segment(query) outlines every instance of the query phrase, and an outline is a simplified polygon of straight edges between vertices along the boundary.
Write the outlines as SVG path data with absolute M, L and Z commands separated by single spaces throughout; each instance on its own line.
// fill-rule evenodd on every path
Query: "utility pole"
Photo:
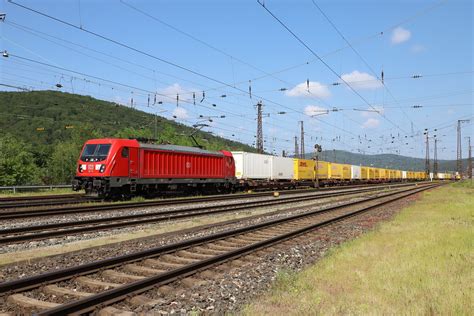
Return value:
M 429 133 L 427 129 L 425 129 L 426 141 L 426 148 L 425 165 L 425 171 L 426 177 L 429 177 L 430 171 L 430 167 L 429 150 Z
M 319 153 L 323 152 L 322 151 L 322 146 L 318 144 L 315 144 L 314 147 L 314 152 L 315 166 L 314 170 L 315 174 L 316 184 L 315 183 L 316 188 L 319 188 L 319 169 L 318 171 L 319 165 Z
M 298 139 L 296 135 L 294 138 L 294 144 L 295 148 L 294 146 L 295 149 L 294 150 L 295 154 L 294 157 L 297 158 L 299 157 L 299 154 Z
M 304 136 L 304 122 L 302 121 L 300 121 L 301 125 L 301 134 L 300 138 L 301 146 L 300 150 L 301 150 L 300 158 L 303 159 L 305 158 L 305 153 Z
M 465 138 L 469 139 L 468 140 L 468 176 L 472 181 L 472 156 L 471 141 L 471 137 L 469 136 Z
M 434 158 L 433 169 L 433 173 L 434 179 L 438 179 L 438 167 L 437 150 L 437 144 L 438 140 L 435 134 L 434 139 Z
M 257 105 L 257 137 L 256 146 L 258 153 L 263 153 L 263 137 L 262 118 L 262 109 L 263 105 L 261 101 L 259 101 Z
M 463 123 L 467 123 L 471 120 L 458 120 L 457 131 L 457 171 L 461 179 L 462 179 L 462 171 L 463 167 L 462 160 L 462 145 L 461 128 L 461 124 Z

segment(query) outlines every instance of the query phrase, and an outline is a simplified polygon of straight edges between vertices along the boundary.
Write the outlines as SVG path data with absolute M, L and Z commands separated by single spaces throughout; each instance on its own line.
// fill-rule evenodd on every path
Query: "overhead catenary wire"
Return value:
M 256 1 L 261 5 L 262 9 L 263 8 L 284 28 L 302 45 L 312 54 L 336 76 L 355 94 L 362 100 L 371 108 L 376 110 L 366 98 L 365 98 L 346 81 L 328 64 L 311 48 L 295 33 L 282 21 L 259 0 Z M 403 132 L 406 133 L 406 132 L 391 120 L 384 115 L 379 113 L 380 116 L 384 118 L 393 125 L 395 126 Z
M 157 60 L 169 65 L 188 72 L 206 79 L 237 90 L 241 92 L 246 93 L 247 91 L 224 82 L 220 80 L 201 73 L 167 60 L 153 55 L 149 53 L 133 47 L 127 44 L 118 41 L 108 37 L 85 28 L 81 28 L 71 23 L 55 17 L 35 9 L 26 6 L 16 2 L 12 0 L 8 0 L 8 2 L 27 10 L 53 20 L 57 22 L 87 33 L 122 47 L 129 49 L 133 51 Z M 253 96 L 267 102 L 283 107 L 287 109 L 294 110 L 284 105 L 269 99 L 256 95 Z M 339 127 L 336 128 L 348 133 L 355 135 L 355 134 Z M 320 120 L 324 124 L 331 124 Z M 304 114 L 303 112 L 299 111 L 299 113 Z

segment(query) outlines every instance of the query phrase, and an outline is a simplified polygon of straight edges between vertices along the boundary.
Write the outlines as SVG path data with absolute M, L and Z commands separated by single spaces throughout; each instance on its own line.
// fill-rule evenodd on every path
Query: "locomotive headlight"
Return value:
M 78 168 L 78 170 L 81 174 L 86 168 L 85 167 L 85 165 L 80 164 Z
M 106 166 L 105 164 L 101 164 L 100 166 L 100 170 L 99 170 L 102 174 L 105 170 Z

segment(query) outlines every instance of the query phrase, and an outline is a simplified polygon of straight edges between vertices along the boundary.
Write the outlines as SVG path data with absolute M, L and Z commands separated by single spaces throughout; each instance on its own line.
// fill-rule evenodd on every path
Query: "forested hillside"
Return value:
M 75 164 L 81 147 L 85 140 L 99 137 L 154 138 L 155 130 L 155 119 L 154 115 L 127 107 L 85 96 L 54 91 L 34 91 L 32 92 L 0 92 L 0 125 L 2 132 L 0 136 L 0 185 L 7 185 L 33 183 L 68 183 L 75 170 Z M 156 138 L 159 143 L 168 143 L 193 146 L 193 142 L 189 136 L 195 129 L 158 116 L 156 127 Z M 255 151 L 252 147 L 204 132 L 197 132 L 194 136 L 202 146 L 213 151 L 221 149 Z
M 57 183 L 69 183 L 74 173 L 76 161 L 80 150 L 85 140 L 98 137 L 155 138 L 155 117 L 151 114 L 124 106 L 86 96 L 53 91 L 35 91 L 33 92 L 0 92 L 0 125 L 2 133 L 0 137 L 0 185 L 42 184 Z M 424 170 L 424 159 L 407 157 L 389 154 L 375 155 L 364 155 L 337 150 L 321 152 L 320 160 L 406 170 Z M 195 129 L 158 116 L 156 127 L 156 137 L 158 142 L 194 146 L 189 136 Z M 204 132 L 197 132 L 195 136 L 199 143 L 207 149 L 214 150 L 224 149 L 256 152 L 253 147 L 226 139 Z M 455 160 L 439 160 L 439 171 L 452 171 L 456 169 Z M 307 154 L 306 158 L 312 158 L 312 154 Z M 467 166 L 466 159 L 463 166 Z

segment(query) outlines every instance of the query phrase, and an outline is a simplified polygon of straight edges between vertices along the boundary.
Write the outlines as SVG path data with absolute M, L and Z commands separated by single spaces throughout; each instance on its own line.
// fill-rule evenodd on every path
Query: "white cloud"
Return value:
M 380 88 L 383 86 L 381 82 L 375 77 L 367 73 L 361 72 L 360 72 L 356 70 L 351 73 L 344 74 L 340 77 L 348 83 L 355 89 L 369 89 L 371 90 Z
M 187 110 L 181 107 L 178 107 L 174 109 L 172 113 L 174 117 L 175 115 L 177 119 L 185 119 L 189 118 L 189 116 Z
M 157 93 L 166 96 L 162 96 L 158 95 L 157 98 L 164 102 L 176 104 L 176 95 L 179 94 L 179 100 L 188 103 L 193 101 L 192 94 L 194 90 L 187 88 L 182 87 L 182 86 L 177 83 L 175 83 L 167 87 L 163 88 L 157 90 Z M 200 95 L 196 95 L 196 100 L 199 101 L 199 99 Z
M 380 125 L 380 121 L 377 119 L 373 118 L 369 118 L 362 124 L 362 128 L 365 129 L 369 129 L 378 127 Z
M 304 108 L 304 113 L 309 116 L 321 115 L 323 113 L 327 113 L 327 109 L 314 105 L 309 105 Z
M 295 86 L 295 87 L 289 90 L 285 91 L 285 95 L 291 97 L 302 97 L 315 98 L 313 97 L 320 98 L 327 98 L 331 96 L 331 92 L 329 91 L 328 87 L 318 82 L 309 81 L 309 89 L 310 93 L 308 93 L 308 86 L 307 82 L 304 82 Z
M 398 27 L 393 30 L 391 40 L 392 44 L 399 44 L 406 41 L 410 39 L 411 35 L 411 33 L 409 30 L 405 29 L 402 27 Z
M 414 53 L 419 53 L 424 51 L 425 49 L 426 48 L 422 45 L 420 44 L 416 44 L 411 47 L 411 51 Z

